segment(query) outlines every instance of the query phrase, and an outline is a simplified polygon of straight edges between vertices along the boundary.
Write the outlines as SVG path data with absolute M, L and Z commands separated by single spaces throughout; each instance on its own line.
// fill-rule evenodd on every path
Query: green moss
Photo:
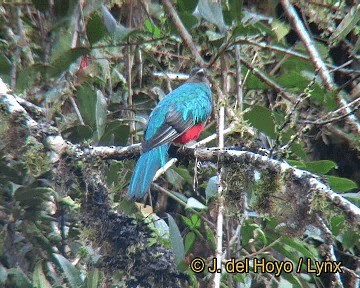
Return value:
M 25 164 L 29 172 L 32 176 L 37 177 L 48 171 L 49 171 L 50 167 L 47 154 L 45 151 L 43 144 L 39 142 L 32 136 L 28 136 L 26 139 L 25 144 L 26 151 L 24 155 L 25 160 Z

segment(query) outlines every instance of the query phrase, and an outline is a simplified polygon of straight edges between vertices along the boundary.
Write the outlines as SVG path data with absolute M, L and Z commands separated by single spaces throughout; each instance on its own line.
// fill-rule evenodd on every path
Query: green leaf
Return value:
M 46 187 L 35 187 L 37 188 L 29 187 L 19 187 L 15 192 L 15 199 L 20 202 L 20 205 L 24 207 L 37 207 L 43 203 L 45 201 L 50 201 L 51 199 L 50 195 L 55 195 L 56 193 L 53 189 Z
M 11 268 L 6 272 L 8 272 L 8 276 L 11 277 L 11 284 L 15 284 L 13 286 L 11 285 L 7 287 L 15 287 L 28 288 L 32 288 L 31 282 L 24 272 L 19 268 Z
M 212 0 L 199 0 L 199 1 L 196 12 L 200 15 L 199 16 L 203 18 L 209 22 L 217 26 L 222 33 L 226 32 L 227 29 L 224 20 L 222 13 L 222 7 L 220 2 L 215 2 Z
M 193 13 L 195 9 L 198 4 L 198 1 L 196 0 L 179 0 L 175 3 L 177 3 L 180 12 L 188 12 Z
M 194 242 L 195 244 L 196 237 L 195 233 L 192 231 L 190 231 L 190 232 L 186 234 L 185 239 L 185 253 L 188 254 L 188 253 L 193 246 Z
M 106 123 L 107 113 L 107 105 L 106 100 L 104 96 L 100 90 L 97 90 L 96 115 L 96 132 L 97 138 L 96 136 L 97 141 L 99 141 L 104 133 Z
M 0 74 L 9 75 L 11 70 L 11 61 L 4 55 L 0 54 Z
M 290 159 L 286 160 L 289 164 L 297 168 L 301 169 L 305 169 L 306 166 L 304 162 L 295 160 L 291 160 Z
M 270 110 L 262 106 L 258 106 L 256 105 L 248 112 L 244 114 L 244 119 L 250 122 L 251 126 L 252 125 L 259 130 L 263 132 L 269 136 L 274 139 L 276 138 L 275 127 L 274 118 L 273 120 L 272 114 Z
M 6 268 L 0 263 L 0 284 L 4 285 L 4 284 L 6 281 L 8 276 L 8 272 Z M 3 255 L 3 252 L 1 248 L 0 251 L 1 255 Z M 2 238 L 0 234 L 0 239 L 2 242 L 4 239 L 1 239 Z M 4 234 L 6 233 L 1 233 Z
M 25 68 L 20 71 L 17 77 L 16 83 L 16 87 L 15 88 L 17 92 L 22 92 L 26 89 L 32 86 L 39 76 L 40 73 L 44 73 L 47 71 L 48 67 L 44 65 L 36 64 L 33 65 Z
M 87 283 L 86 287 L 89 288 L 97 288 L 100 286 L 101 282 L 101 280 L 103 276 L 102 272 L 97 268 L 94 268 L 94 269 L 88 272 L 87 277 Z
M 337 167 L 336 163 L 332 161 L 328 160 L 318 160 L 320 161 L 305 162 L 305 169 L 311 172 L 319 174 L 325 174 L 329 172 L 332 169 Z
M 47 12 L 45 11 L 49 10 L 49 6 L 50 8 L 49 4 L 50 2 L 47 0 L 32 0 L 33 5 L 34 3 L 35 8 L 42 12 Z
M 345 217 L 342 215 L 336 215 L 332 217 L 330 221 L 330 228 L 333 235 L 336 236 L 342 231 L 345 226 Z
M 114 34 L 117 28 L 117 22 L 108 9 L 103 5 L 102 4 L 101 9 L 103 18 L 105 26 L 107 30 L 110 34 Z
M 129 33 L 133 31 L 133 29 L 129 29 L 118 23 L 109 11 L 103 4 L 102 7 L 102 13 L 104 21 L 105 26 L 108 32 L 117 40 L 121 40 L 125 38 Z
M 351 230 L 353 229 L 349 230 L 346 230 L 342 236 L 342 243 L 344 250 L 349 250 L 355 247 L 360 247 L 360 232 L 355 230 Z
M 39 263 L 36 263 L 32 277 L 33 277 L 33 282 L 32 280 L 33 286 L 35 288 L 50 288 L 52 287 L 50 283 L 46 278 L 45 274 L 42 267 L 42 262 L 37 262 Z
M 195 209 L 207 209 L 207 206 L 206 206 L 200 202 L 196 199 L 192 197 L 190 197 L 187 202 L 185 207 L 186 209 L 190 208 Z
M 78 47 L 66 51 L 61 55 L 54 60 L 51 64 L 51 66 L 49 69 L 49 77 L 55 77 L 64 72 L 68 69 L 70 65 L 74 63 L 78 58 L 86 54 L 90 53 L 90 49 L 82 47 Z
M 335 176 L 327 176 L 327 179 L 331 188 L 336 191 L 339 192 L 345 192 L 354 189 L 358 187 L 356 183 L 353 181 L 349 179 Z
M 104 132 L 98 144 L 100 145 L 117 146 L 121 146 L 126 145 L 129 136 L 130 130 L 130 126 L 128 125 L 124 125 L 122 120 L 114 120 L 112 121 L 107 122 L 105 127 Z
M 206 199 L 207 204 L 209 200 L 217 194 L 218 188 L 218 177 L 216 176 L 214 176 L 210 178 L 206 187 L 205 191 Z
M 186 169 L 179 167 L 173 167 L 172 169 L 178 173 L 186 183 L 191 184 L 193 183 L 193 179 L 190 174 L 188 169 Z
M 272 30 L 273 30 L 276 36 L 278 41 L 282 40 L 289 32 L 290 30 L 290 26 L 281 21 L 277 20 L 273 20 L 271 23 Z
M 185 257 L 185 250 L 182 237 L 178 227 L 176 223 L 170 214 L 166 214 L 168 215 L 169 226 L 170 238 L 170 242 L 172 247 L 175 254 L 177 264 L 181 263 Z
M 69 283 L 70 287 L 75 288 L 83 287 L 83 280 L 82 282 L 80 271 L 68 260 L 60 254 L 58 254 L 54 253 L 53 255 L 57 261 L 58 262 L 56 264 L 60 267 L 63 272 Z
M 82 142 L 88 139 L 91 139 L 93 132 L 93 131 L 90 126 L 86 125 L 76 125 L 65 130 L 61 133 L 64 138 L 70 141 L 75 144 L 81 143 Z
M 240 23 L 242 18 L 243 2 L 243 0 L 228 0 L 230 10 L 230 14 L 232 17 L 233 21 L 235 21 L 238 23 Z
M 339 41 L 343 40 L 350 32 L 351 30 L 357 26 L 357 24 L 360 20 L 360 3 L 356 6 L 352 7 L 352 8 L 346 16 L 345 16 L 329 39 L 329 40 L 332 45 L 336 45 Z
M 188 31 L 189 30 L 193 28 L 193 27 L 197 25 L 199 21 L 198 20 L 195 16 L 188 12 L 179 12 L 178 14 L 182 22 Z
M 145 19 L 144 24 L 145 27 L 147 32 L 151 33 L 153 37 L 157 38 L 161 36 L 161 31 L 158 26 L 151 22 L 150 19 Z
M 80 86 L 77 90 L 77 103 L 82 117 L 86 125 L 90 126 L 91 128 L 95 129 L 96 123 L 96 117 L 95 110 L 97 100 L 97 96 L 96 92 L 88 85 L 86 84 L 82 86 Z
M 108 35 L 108 33 L 104 24 L 104 22 L 101 16 L 96 12 L 94 12 L 90 17 L 87 23 L 86 27 L 86 31 L 87 37 L 91 45 L 93 45 L 97 42 L 99 41 L 107 35 Z

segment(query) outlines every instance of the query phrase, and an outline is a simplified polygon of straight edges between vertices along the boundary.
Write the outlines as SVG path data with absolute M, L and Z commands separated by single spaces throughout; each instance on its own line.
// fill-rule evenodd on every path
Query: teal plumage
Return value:
M 211 90 L 204 69 L 196 69 L 191 75 L 188 81 L 167 95 L 159 102 L 150 115 L 146 130 L 143 145 L 143 153 L 137 163 L 130 183 L 128 194 L 130 198 L 141 198 L 146 194 L 150 187 L 156 171 L 162 167 L 166 163 L 168 156 L 167 151 L 171 142 L 175 141 L 178 139 L 194 140 L 200 133 L 211 114 L 212 108 Z M 184 143 L 180 140 L 179 142 Z

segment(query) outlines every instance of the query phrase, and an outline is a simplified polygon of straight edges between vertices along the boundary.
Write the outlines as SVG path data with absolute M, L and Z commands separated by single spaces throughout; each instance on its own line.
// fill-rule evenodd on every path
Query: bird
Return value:
M 134 169 L 128 190 L 128 197 L 138 199 L 144 197 L 149 190 L 152 182 L 157 170 L 164 166 L 168 159 L 168 150 L 171 143 L 184 144 L 197 139 L 203 130 L 207 121 L 211 115 L 213 107 L 211 90 L 206 68 L 195 68 L 191 72 L 188 80 L 184 83 L 168 94 L 158 103 L 151 113 L 144 134 L 144 139 L 142 143 L 142 153 Z

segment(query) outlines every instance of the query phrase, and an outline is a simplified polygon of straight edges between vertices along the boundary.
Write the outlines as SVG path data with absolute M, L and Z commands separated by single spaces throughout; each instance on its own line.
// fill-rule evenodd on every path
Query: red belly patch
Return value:
M 195 140 L 199 137 L 201 133 L 204 129 L 205 123 L 199 123 L 201 124 L 197 124 L 188 130 L 180 136 L 173 141 L 175 143 L 185 144 L 193 140 Z

